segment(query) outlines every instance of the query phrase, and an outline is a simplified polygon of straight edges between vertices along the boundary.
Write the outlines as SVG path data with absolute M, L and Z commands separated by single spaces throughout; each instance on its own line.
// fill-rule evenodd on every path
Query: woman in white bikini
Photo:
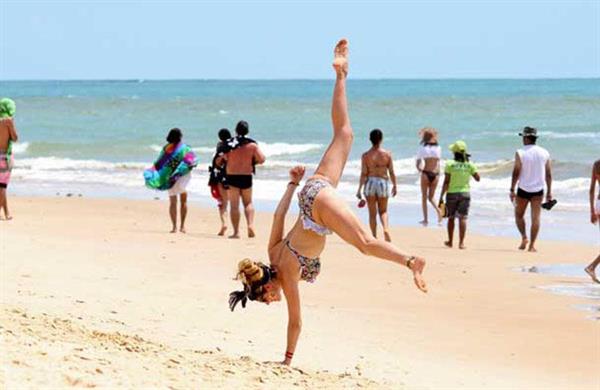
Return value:
M 314 175 L 308 179 L 299 195 L 300 215 L 291 230 L 284 237 L 284 222 L 292 197 L 304 174 L 304 167 L 295 167 L 290 172 L 290 181 L 274 215 L 268 250 L 270 266 L 244 258 L 238 265 L 238 275 L 244 286 L 244 290 L 230 293 L 229 305 L 232 311 L 239 301 L 244 308 L 248 299 L 268 303 L 281 300 L 281 289 L 286 297 L 288 311 L 287 346 L 283 363 L 289 366 L 295 351 L 301 328 L 300 298 L 298 284 L 300 280 L 314 282 L 320 270 L 320 255 L 324 248 L 327 234 L 333 232 L 365 254 L 391 261 L 408 268 L 413 274 L 414 283 L 421 291 L 427 291 L 422 275 L 426 260 L 419 257 L 406 255 L 389 243 L 375 239 L 363 226 L 344 201 L 336 195 L 335 190 L 347 160 L 353 140 L 353 134 L 348 114 L 345 88 L 348 69 L 348 42 L 343 38 L 335 47 L 333 65 L 336 75 L 332 106 L 333 139 L 325 153 Z
M 422 198 L 421 199 L 422 205 L 423 219 L 420 223 L 425 226 L 428 224 L 428 212 L 427 203 L 428 201 L 437 213 L 438 223 L 441 223 L 442 217 L 440 210 L 434 200 L 435 193 L 439 180 L 441 149 L 438 143 L 438 133 L 436 129 L 427 127 L 420 130 L 419 135 L 421 139 L 420 144 L 421 144 L 416 157 L 416 167 L 420 174 L 420 182 Z

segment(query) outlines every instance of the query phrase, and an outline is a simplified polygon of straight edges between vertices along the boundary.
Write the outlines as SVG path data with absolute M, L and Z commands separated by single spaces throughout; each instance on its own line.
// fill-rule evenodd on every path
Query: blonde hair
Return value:
M 245 258 L 238 263 L 238 272 L 236 278 L 241 280 L 245 284 L 249 286 L 256 282 L 261 281 L 264 275 L 264 272 L 260 264 L 248 258 Z
M 438 132 L 435 128 L 429 127 L 425 127 L 420 130 L 418 134 L 421 139 L 420 143 L 424 145 L 429 144 L 437 144 L 438 140 Z

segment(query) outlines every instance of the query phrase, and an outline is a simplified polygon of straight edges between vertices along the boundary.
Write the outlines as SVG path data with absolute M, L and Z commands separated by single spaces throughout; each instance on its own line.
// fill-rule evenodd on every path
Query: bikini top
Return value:
M 438 145 L 424 145 L 418 150 L 416 158 L 419 160 L 421 159 L 434 158 L 441 158 L 441 147 Z

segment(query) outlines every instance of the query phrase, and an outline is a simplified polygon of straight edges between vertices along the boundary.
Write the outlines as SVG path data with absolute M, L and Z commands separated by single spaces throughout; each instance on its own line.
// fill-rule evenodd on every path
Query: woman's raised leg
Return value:
M 325 152 L 315 174 L 326 177 L 335 188 L 339 181 L 348 158 L 351 148 L 353 140 L 353 131 L 351 127 L 348 112 L 346 92 L 346 81 L 348 70 L 348 40 L 342 39 L 337 44 L 334 50 L 334 60 L 333 64 L 336 74 L 336 81 L 333 94 L 332 107 L 332 111 L 333 139 Z

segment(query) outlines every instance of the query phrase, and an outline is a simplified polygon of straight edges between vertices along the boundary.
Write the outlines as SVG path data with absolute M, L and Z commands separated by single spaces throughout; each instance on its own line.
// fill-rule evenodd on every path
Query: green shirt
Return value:
M 448 189 L 448 193 L 458 193 L 469 192 L 470 188 L 469 184 L 471 176 L 477 172 L 477 168 L 472 162 L 460 162 L 453 160 L 446 161 L 445 169 L 445 173 L 450 175 L 450 180 Z

